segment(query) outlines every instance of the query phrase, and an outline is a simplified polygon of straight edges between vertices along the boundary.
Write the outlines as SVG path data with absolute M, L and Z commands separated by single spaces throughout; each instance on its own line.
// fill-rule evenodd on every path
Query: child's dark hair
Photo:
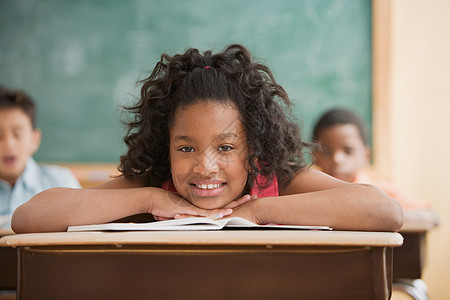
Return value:
M 141 97 L 136 105 L 126 108 L 134 114 L 134 119 L 128 123 L 128 131 L 124 139 L 128 149 L 127 154 L 121 157 L 119 168 L 126 178 L 132 179 L 136 176 L 143 175 L 147 184 L 151 186 L 161 186 L 164 181 L 170 179 L 169 144 L 169 130 L 173 124 L 175 111 L 179 108 L 201 101 L 216 101 L 220 103 L 232 103 L 240 113 L 241 121 L 246 131 L 249 154 L 248 161 L 250 167 L 246 190 L 250 188 L 258 173 L 270 179 L 275 173 L 281 185 L 289 183 L 295 172 L 306 165 L 302 152 L 303 146 L 298 126 L 285 111 L 291 104 L 286 92 L 275 80 L 269 68 L 252 60 L 250 52 L 243 45 L 233 44 L 216 54 L 208 50 L 202 54 L 196 49 L 188 49 L 185 53 L 172 56 L 163 53 L 160 60 L 148 78 L 142 80 Z
M 30 96 L 23 92 L 18 90 L 9 90 L 4 88 L 0 85 L 0 109 L 7 109 L 18 108 L 22 110 L 26 114 L 27 114 L 30 119 L 33 129 L 36 128 L 36 107 L 34 102 Z
M 363 142 L 367 145 L 368 141 L 366 127 L 364 123 L 361 118 L 354 113 L 346 109 L 338 108 L 329 111 L 322 115 L 314 127 L 313 132 L 313 141 L 317 142 L 320 134 L 322 130 L 326 129 L 335 125 L 341 125 L 350 124 L 354 125 L 357 129 Z

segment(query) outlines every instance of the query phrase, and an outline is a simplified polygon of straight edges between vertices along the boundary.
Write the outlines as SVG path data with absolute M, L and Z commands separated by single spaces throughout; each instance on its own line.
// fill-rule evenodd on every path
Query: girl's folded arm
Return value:
M 59 188 L 53 188 L 44 191 L 36 195 L 27 202 L 16 209 L 13 215 L 11 225 L 13 230 L 17 233 L 37 232 L 60 231 L 66 231 L 68 226 L 77 225 L 105 223 L 130 215 L 144 212 L 146 203 L 145 198 L 149 192 L 146 188 L 118 189 L 81 189 Z
M 276 198 L 261 198 L 254 202 L 254 214 L 259 223 L 270 223 L 305 225 L 326 225 L 338 230 L 394 231 L 399 230 L 403 222 L 403 214 L 399 203 L 377 188 L 370 185 L 352 184 L 341 181 L 316 170 L 305 170 L 297 173 L 289 184 L 280 190 L 280 196 Z
M 175 214 L 186 214 L 200 216 L 206 216 L 220 212 L 225 215 L 230 214 L 231 210 L 224 209 L 218 210 L 206 210 L 195 207 L 184 199 L 173 193 L 155 187 L 142 187 L 138 184 L 130 182 L 121 177 L 95 188 L 85 189 L 53 188 L 42 192 L 36 195 L 30 200 L 16 209 L 12 218 L 12 228 L 16 233 L 62 231 L 66 231 L 68 226 L 96 224 L 109 222 L 132 215 L 142 213 L 149 213 L 168 218 L 173 218 Z

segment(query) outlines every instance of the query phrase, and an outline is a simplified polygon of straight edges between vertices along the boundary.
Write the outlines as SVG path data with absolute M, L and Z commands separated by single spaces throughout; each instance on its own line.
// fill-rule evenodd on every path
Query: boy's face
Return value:
M 370 152 L 369 148 L 364 143 L 356 126 L 352 124 L 339 124 L 324 129 L 319 132 L 318 141 L 321 145 L 321 149 L 315 153 L 316 164 L 326 173 L 341 180 L 352 182 L 354 181 L 359 171 L 366 167 L 369 162 Z
M 34 130 L 30 119 L 26 113 L 19 108 L 9 108 L 5 109 L 0 109 L 0 178 L 14 185 L 17 179 L 24 170 L 27 160 L 38 150 L 41 135 L 39 130 Z
M 203 101 L 182 108 L 178 108 L 175 114 L 173 126 L 170 130 L 170 157 L 172 177 L 175 187 L 179 194 L 196 206 L 206 209 L 222 208 L 232 201 L 240 197 L 247 182 L 247 156 L 246 133 L 240 120 L 238 111 L 231 105 L 226 105 L 211 101 Z

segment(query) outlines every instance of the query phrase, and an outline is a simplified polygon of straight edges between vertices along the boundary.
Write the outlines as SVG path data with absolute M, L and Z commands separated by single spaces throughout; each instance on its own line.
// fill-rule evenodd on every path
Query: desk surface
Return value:
M 21 234 L 2 237 L 0 241 L 0 246 L 12 247 L 35 246 L 76 245 L 84 245 L 88 244 L 95 245 L 162 245 L 167 244 L 176 245 L 272 245 L 293 246 L 297 245 L 310 246 L 362 246 L 385 247 L 400 247 L 404 241 L 400 234 L 389 232 L 366 232 L 344 231 L 307 231 L 285 230 L 222 230 L 220 231 L 169 231 L 123 232 L 70 232 L 48 233 Z
M 438 227 L 436 225 L 422 224 L 409 224 L 405 223 L 399 231 L 401 233 L 405 233 L 403 232 L 409 233 L 427 232 L 431 230 L 436 227 Z

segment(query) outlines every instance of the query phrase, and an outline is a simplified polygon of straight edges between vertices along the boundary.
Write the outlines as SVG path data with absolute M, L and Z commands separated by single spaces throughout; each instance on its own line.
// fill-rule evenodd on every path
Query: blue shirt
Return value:
M 36 194 L 44 190 L 55 187 L 63 187 L 80 188 L 80 185 L 78 181 L 69 169 L 53 165 L 45 165 L 37 164 L 31 157 L 27 162 L 24 172 L 19 177 L 13 187 L 7 182 L 0 179 L 0 228 L 9 229 L 11 217 L 15 209 L 27 201 Z

